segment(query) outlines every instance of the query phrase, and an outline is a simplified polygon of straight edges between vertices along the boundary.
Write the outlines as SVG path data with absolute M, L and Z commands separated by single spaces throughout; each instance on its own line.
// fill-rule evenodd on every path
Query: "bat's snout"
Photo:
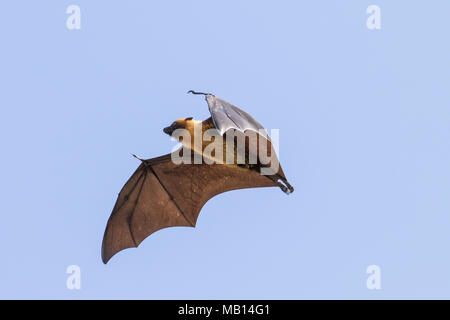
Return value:
M 163 130 L 163 132 L 169 135 L 171 135 L 173 133 L 173 129 L 170 125 L 169 127 L 165 127 Z

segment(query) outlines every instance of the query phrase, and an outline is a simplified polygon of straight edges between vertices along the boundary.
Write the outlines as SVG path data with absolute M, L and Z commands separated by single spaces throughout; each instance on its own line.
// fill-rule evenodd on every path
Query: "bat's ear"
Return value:
M 193 117 L 189 117 L 184 119 L 186 120 L 184 121 L 188 121 L 193 119 Z

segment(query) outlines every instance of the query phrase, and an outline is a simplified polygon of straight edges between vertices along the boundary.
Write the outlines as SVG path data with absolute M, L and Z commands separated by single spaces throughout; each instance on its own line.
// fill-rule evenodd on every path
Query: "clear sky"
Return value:
M 121 298 L 275 298 L 450 298 L 450 43 L 449 1 L 388 1 L 384 0 L 316 1 L 9 1 L 0 3 L 0 70 L 1 146 L 0 169 L 1 229 L 0 298 L 58 298 L 62 299 Z M 161 130 L 177 118 L 191 116 L 201 120 L 209 116 L 204 98 L 185 94 L 190 89 L 214 93 L 250 113 L 267 128 L 280 128 L 280 159 L 287 177 L 296 190 L 290 197 L 275 188 L 234 191 L 215 197 L 204 206 L 195 228 L 167 228 L 148 237 L 139 248 L 122 251 L 104 266 L 99 251 L 106 223 L 121 187 L 140 163 L 130 153 L 150 158 L 170 152 L 174 144 Z M 378 5 L 381 10 L 381 30 L 369 30 L 366 25 L 368 5 Z M 66 285 L 68 265 L 78 265 L 81 270 L 81 290 L 69 290 Z M 381 271 L 381 290 L 368 290 L 366 267 L 377 264 Z M 81 30 L 66 28 L 68 5 L 78 5 L 81 10 Z

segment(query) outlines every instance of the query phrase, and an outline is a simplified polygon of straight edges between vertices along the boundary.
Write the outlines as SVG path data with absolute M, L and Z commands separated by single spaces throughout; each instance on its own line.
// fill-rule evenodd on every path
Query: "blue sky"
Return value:
M 111 298 L 139 299 L 256 298 L 276 299 L 325 298 L 450 298 L 450 122 L 449 1 L 440 1 L 202 1 L 77 1 L 3 1 L 0 5 L 0 89 L 1 124 L 0 191 L 2 203 L 0 283 L 0 298 L 76 299 Z M 121 251 L 105 266 L 99 258 L 104 228 L 120 189 L 139 163 L 130 153 L 149 158 L 170 152 L 174 144 L 161 130 L 176 118 L 192 116 L 198 120 L 210 116 L 203 98 L 185 94 L 188 89 L 211 92 L 246 110 L 267 128 L 280 128 L 280 161 L 296 192 L 289 196 L 274 188 L 235 191 L 217 196 L 203 207 L 196 228 L 171 228 L 157 232 L 144 241 L 139 248 Z M 381 291 L 366 288 L 366 267 L 376 264 L 381 268 Z M 73 4 L 81 7 L 81 30 L 66 29 L 66 8 Z M 70 264 L 81 267 L 81 290 L 68 290 L 66 269 Z M 367 6 L 378 5 L 381 9 L 381 30 L 367 30 Z

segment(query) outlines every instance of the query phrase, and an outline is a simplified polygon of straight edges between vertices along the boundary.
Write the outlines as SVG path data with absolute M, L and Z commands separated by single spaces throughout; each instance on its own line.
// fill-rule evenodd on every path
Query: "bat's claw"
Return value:
M 142 162 L 145 166 L 146 167 L 148 167 L 148 162 L 144 159 L 143 159 L 138 156 L 134 154 L 131 155 L 136 158 Z
M 190 90 L 186 93 L 190 94 L 189 93 L 197 95 L 203 95 L 207 96 L 208 95 L 213 95 L 209 93 L 197 92 L 193 90 Z
M 134 154 L 132 154 L 132 156 L 143 162 L 145 161 L 145 160 Z

